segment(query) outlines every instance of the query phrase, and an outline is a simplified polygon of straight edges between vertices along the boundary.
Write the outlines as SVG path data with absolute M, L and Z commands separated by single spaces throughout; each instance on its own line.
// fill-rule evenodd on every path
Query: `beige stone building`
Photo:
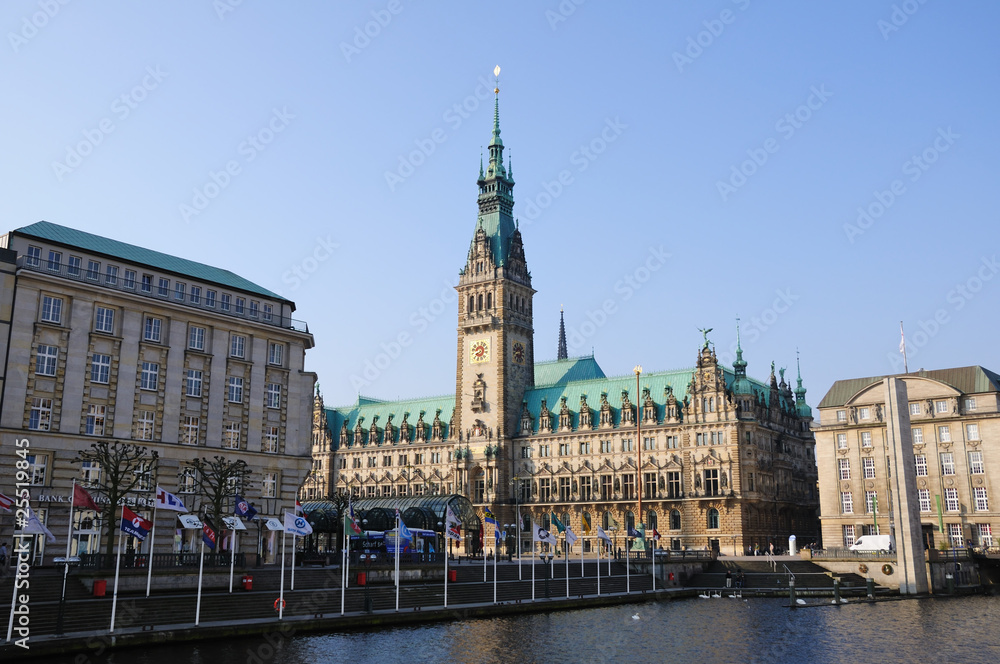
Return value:
M 925 547 L 938 547 L 943 542 L 955 547 L 970 546 L 993 547 L 1000 522 L 1000 512 L 991 482 L 1000 477 L 1000 453 L 991 442 L 1000 438 L 1000 376 L 979 366 L 898 374 L 906 386 L 915 464 L 916 490 Z M 822 537 L 826 548 L 847 547 L 863 534 L 895 534 L 890 518 L 893 496 L 889 488 L 891 473 L 886 438 L 884 376 L 836 381 L 819 405 L 819 422 L 815 429 L 820 492 Z
M 296 492 L 310 468 L 311 397 L 316 376 L 304 369 L 305 351 L 314 345 L 305 323 L 291 319 L 295 304 L 228 271 L 42 221 L 13 231 L 0 239 L 0 277 L 4 286 L 0 300 L 0 342 L 5 346 L 0 414 L 0 493 L 15 494 L 16 461 L 27 467 L 31 506 L 60 541 L 47 547 L 40 536 L 35 542 L 36 561 L 64 554 L 72 480 L 95 487 L 105 469 L 74 462 L 78 451 L 97 441 L 136 443 L 157 451 L 160 459 L 126 501 L 140 516 L 151 517 L 155 485 L 180 496 L 194 512 L 201 502 L 189 464 L 194 457 L 245 459 L 252 473 L 246 486 L 237 488 L 267 516 L 293 507 Z M 77 510 L 72 553 L 92 553 L 104 549 L 97 513 Z M 156 550 L 166 552 L 193 545 L 197 533 L 178 531 L 174 512 L 158 511 Z M 263 551 L 276 551 L 267 532 L 261 534 Z M 0 537 L 10 540 L 12 523 L 8 517 Z

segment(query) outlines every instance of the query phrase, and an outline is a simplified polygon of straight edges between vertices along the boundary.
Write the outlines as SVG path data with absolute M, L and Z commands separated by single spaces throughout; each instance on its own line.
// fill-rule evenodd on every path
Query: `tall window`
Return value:
M 719 529 L 719 514 L 718 510 L 714 508 L 709 508 L 707 516 L 707 529 Z
M 837 449 L 847 449 L 848 446 L 846 433 L 839 433 L 836 435 L 837 445 Z
M 39 344 L 37 350 L 35 371 L 36 375 L 55 376 L 56 372 L 58 353 L 58 347 L 49 345 Z
M 852 546 L 855 542 L 855 525 L 843 525 L 842 530 L 843 536 L 842 541 L 845 548 Z
M 957 523 L 953 523 L 951 524 L 947 524 L 948 528 L 950 543 L 953 548 L 960 548 L 964 547 L 964 539 L 962 529 L 962 525 Z
M 145 317 L 144 338 L 147 341 L 151 341 L 157 343 L 161 341 L 162 323 L 162 319 L 151 317 Z
M 243 378 L 239 377 L 229 377 L 228 384 L 228 401 L 234 403 L 242 403 L 243 399 Z
M 842 458 L 838 459 L 839 475 L 841 480 L 851 480 L 850 463 L 850 459 Z
M 202 391 L 203 371 L 190 369 L 187 371 L 186 384 L 186 396 L 193 397 L 202 397 Z
M 267 498 L 273 498 L 277 496 L 277 473 L 273 472 L 265 472 L 262 484 L 262 497 Z
M 612 452 L 612 441 L 608 440 L 600 441 L 600 449 L 601 453 L 607 454 Z
M 263 306 L 263 313 L 262 317 L 264 321 L 271 321 L 273 317 L 273 308 L 271 304 L 266 304 L 266 302 Z
M 140 380 L 140 389 L 147 390 L 155 391 L 158 387 L 158 363 L 148 362 L 143 361 Z
M 621 448 L 622 452 L 630 452 L 634 451 L 634 441 L 630 437 L 626 439 L 622 439 Z
M 656 450 L 656 437 L 644 437 L 643 442 L 643 450 L 645 451 Z
M 946 452 L 940 454 L 942 475 L 955 475 L 954 453 Z
M 980 440 L 978 425 L 977 423 L 970 423 L 966 425 L 966 436 L 968 440 Z
M 610 475 L 603 475 L 600 477 L 601 489 L 601 498 L 604 500 L 611 500 L 613 497 L 613 477 Z
M 991 548 L 993 545 L 993 541 L 991 529 L 991 524 L 987 523 L 976 524 L 978 532 L 980 545 L 987 548 Z
M 206 290 L 205 299 L 205 306 L 210 308 L 214 308 L 216 303 L 216 296 L 217 294 L 215 290 Z
M 861 433 L 861 442 L 863 447 L 872 447 L 872 439 L 871 432 L 866 431 Z
M 151 293 L 152 289 L 152 283 L 153 277 L 149 274 L 143 274 L 141 278 L 140 287 L 141 292 L 146 293 Z
M 985 470 L 983 460 L 983 453 L 980 451 L 971 451 L 969 454 L 969 466 L 971 474 L 984 474 Z
M 681 530 L 681 513 L 675 509 L 671 511 L 669 517 L 669 525 L 671 530 Z
M 48 269 L 52 271 L 59 271 L 61 267 L 61 259 L 62 255 L 61 252 L 50 250 L 48 254 Z
M 974 487 L 974 502 L 976 511 L 989 511 L 987 492 L 986 487 Z
M 175 282 L 175 299 L 182 302 L 185 298 L 186 285 L 181 282 Z
M 225 425 L 223 435 L 223 447 L 227 449 L 240 449 L 241 425 L 237 422 L 227 422 Z
M 29 418 L 28 428 L 32 430 L 49 431 L 51 426 L 52 399 L 42 398 L 33 398 Z
M 220 298 L 220 308 L 222 311 L 229 312 L 231 308 L 231 295 L 223 293 Z
M 915 472 L 916 476 L 927 476 L 928 472 L 928 469 L 926 456 L 922 454 L 917 454 L 919 455 L 915 455 Z
M 946 425 L 938 427 L 939 441 L 942 442 L 950 442 L 950 431 L 949 426 Z
M 41 247 L 29 246 L 25 255 L 25 265 L 32 267 L 37 267 L 40 265 L 41 255 Z
M 112 265 L 106 265 L 105 281 L 107 285 L 117 285 L 118 281 L 119 267 Z
M 169 279 L 163 278 L 158 278 L 158 283 L 157 292 L 159 296 L 163 297 L 167 297 L 169 294 Z
M 284 345 L 279 343 L 273 343 L 269 343 L 268 363 L 277 366 L 283 366 Z
M 853 498 L 852 493 L 848 491 L 849 492 L 841 492 L 841 510 L 843 514 L 853 514 Z
M 71 255 L 68 259 L 67 266 L 67 274 L 74 276 L 80 276 L 82 269 L 82 261 L 81 257 Z
M 679 436 L 666 436 L 666 449 L 677 449 L 679 446 Z
M 181 444 L 197 446 L 199 443 L 200 417 L 184 416 L 182 422 L 182 435 Z
M 549 478 L 541 478 L 539 481 L 539 497 L 542 502 L 548 502 L 551 498 L 551 483 Z M 475 502 L 482 502 L 482 498 L 479 492 L 478 483 L 483 481 L 481 480 L 477 480 L 477 497 L 480 499 Z
M 230 356 L 237 358 L 245 358 L 246 336 L 234 334 L 231 337 L 231 343 Z
M 47 477 L 48 455 L 40 454 L 30 454 L 27 456 L 28 466 L 27 472 L 31 485 L 47 485 Z
M 922 428 L 911 428 L 912 442 L 914 444 L 923 444 Z
M 715 496 L 720 495 L 719 488 L 719 473 L 718 469 L 709 469 L 704 471 L 705 495 L 710 496 Z
M 114 311 L 113 309 L 98 306 L 96 307 L 95 324 L 95 332 L 113 333 L 114 329 Z
M 580 495 L 581 500 L 588 501 L 592 499 L 592 478 L 588 476 L 580 477 L 579 483 Z
M 580 443 L 579 447 L 579 451 L 581 455 L 591 454 L 592 449 L 590 441 L 585 441 Z
M 192 325 L 189 329 L 189 335 L 188 348 L 201 351 L 205 350 L 205 344 L 206 328 Z
M 86 278 L 92 280 L 96 281 L 99 279 L 100 271 L 100 261 L 88 260 L 88 266 L 86 274 Z
M 651 499 L 655 498 L 657 487 L 657 477 L 656 473 L 644 473 L 643 478 L 643 487 L 644 497 Z
M 101 478 L 101 468 L 99 463 L 95 461 L 81 461 L 81 483 L 86 486 L 96 486 L 100 484 Z
M 863 460 L 863 474 L 865 479 L 874 479 L 876 475 L 875 462 L 873 458 L 869 457 L 865 457 Z
M 57 324 L 61 324 L 61 316 L 63 301 L 60 297 L 42 296 L 42 303 L 41 320 L 45 322 L 49 322 Z
M 958 490 L 955 488 L 945 488 L 945 498 L 946 510 L 956 512 L 960 510 L 960 506 L 958 494 Z
M 245 306 L 246 302 L 245 298 L 241 297 L 237 297 L 235 303 L 235 313 L 238 315 L 243 315 L 245 311 Z
M 104 435 L 106 410 L 106 406 L 102 405 L 89 405 L 85 426 L 86 435 L 100 436 Z
M 277 409 L 281 407 L 281 385 L 277 383 L 268 383 L 266 387 L 266 407 L 268 408 Z
M 681 489 L 681 472 L 667 472 L 667 482 L 668 496 L 666 497 L 673 499 L 680 498 L 682 494 Z
M 136 438 L 139 440 L 153 440 L 154 427 L 155 421 L 155 413 L 152 411 L 139 411 L 136 429 Z
M 136 273 L 134 270 L 126 269 L 124 273 L 124 277 L 123 284 L 124 288 L 131 290 L 135 289 L 136 277 Z
M 919 508 L 921 512 L 930 512 L 931 508 L 930 491 L 927 489 L 918 489 L 918 496 Z
M 559 477 L 559 500 L 562 502 L 568 502 L 571 498 L 571 479 L 568 477 Z
M 878 497 L 876 491 L 866 491 L 865 493 L 866 513 L 871 514 L 878 513 Z
M 259 302 L 251 300 L 249 310 L 249 315 L 253 318 L 257 318 L 259 314 Z
M 635 489 L 636 491 L 635 482 L 635 475 L 631 473 L 626 473 L 622 478 L 622 486 L 623 500 L 632 500 L 636 498 Z
M 192 286 L 190 289 L 190 302 L 194 304 L 201 304 L 201 293 L 202 289 L 198 286 Z
M 186 494 L 195 493 L 196 479 L 196 472 L 194 468 L 188 467 L 183 467 L 178 474 L 178 479 L 179 493 Z
M 135 472 L 139 479 L 134 488 L 133 491 L 140 492 L 147 492 L 152 490 L 153 486 L 153 475 L 152 471 L 153 467 L 153 462 L 146 462 L 139 465 Z
M 265 426 L 262 444 L 262 452 L 267 453 L 278 453 L 278 442 L 279 428 L 276 426 Z

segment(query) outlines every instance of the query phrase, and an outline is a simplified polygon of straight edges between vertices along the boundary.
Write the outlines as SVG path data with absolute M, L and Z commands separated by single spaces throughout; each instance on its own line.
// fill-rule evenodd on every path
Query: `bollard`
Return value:
M 874 581 L 872 577 L 866 578 L 866 583 L 867 595 L 868 599 L 874 599 Z
M 953 575 L 949 573 L 945 575 L 946 583 L 946 590 L 947 594 L 954 594 L 955 590 L 955 586 L 954 579 Z
M 834 599 L 834 603 L 838 605 L 840 604 L 840 582 L 839 578 L 834 578 L 833 583 Z
M 795 582 L 793 578 L 789 578 L 789 600 L 791 609 L 795 609 L 796 607 L 795 586 Z

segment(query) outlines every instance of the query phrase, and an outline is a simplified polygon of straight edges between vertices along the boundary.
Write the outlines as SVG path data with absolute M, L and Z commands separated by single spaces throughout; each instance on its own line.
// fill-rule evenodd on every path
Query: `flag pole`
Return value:
M 401 518 L 397 504 L 396 515 L 396 536 L 395 559 L 395 611 L 399 612 L 399 594 L 400 556 L 400 542 Z
M 585 578 L 585 573 L 584 552 L 583 541 L 581 538 L 581 578 Z
M 346 545 L 347 541 L 346 514 L 344 514 L 342 521 L 343 532 L 342 545 L 342 565 L 341 563 L 342 580 L 341 589 L 342 587 L 341 598 L 341 615 L 344 615 L 345 611 L 345 600 L 347 573 L 346 565 L 347 559 L 347 550 Z
M 625 560 L 627 576 L 627 593 L 630 593 L 630 574 L 629 551 L 629 539 L 626 537 Z
M 284 588 L 285 554 L 286 533 L 283 527 L 282 541 L 281 564 L 281 568 L 280 585 L 278 607 L 279 605 L 279 620 L 283 620 L 283 614 L 284 602 L 283 598 Z
M 534 539 L 535 533 L 534 529 L 535 525 L 533 522 L 532 543 L 532 559 L 531 563 L 532 573 L 532 602 L 536 601 L 535 600 L 535 543 Z
M 115 572 L 115 579 L 113 593 L 113 600 L 109 633 L 113 633 L 115 624 L 116 610 L 118 590 L 121 550 L 122 546 L 122 538 L 121 521 L 119 521 L 119 533 Z M 122 510 L 122 519 L 124 519 L 124 514 Z
M 291 569 L 290 590 L 294 592 L 295 563 L 295 557 L 297 545 L 297 535 L 293 534 L 293 547 L 291 559 Z M 284 555 L 284 548 L 283 553 Z
M 597 573 L 597 593 L 600 597 L 600 572 L 601 554 L 601 550 L 604 544 L 600 538 L 597 538 L 598 550 Z
M 570 593 L 569 568 L 569 562 L 568 558 L 569 548 L 568 537 L 565 543 L 565 551 L 564 551 L 566 566 L 566 596 L 568 600 Z
M 236 542 L 236 538 L 239 530 L 233 529 L 230 536 L 230 552 L 231 560 L 229 586 L 229 593 L 232 593 L 234 572 L 235 552 L 234 546 Z
M 150 597 L 151 583 L 151 577 L 153 562 L 153 550 L 155 534 L 156 524 L 157 507 L 154 498 L 154 508 L 152 516 L 152 526 L 149 541 L 149 549 L 147 557 L 147 576 L 146 597 Z
M 204 553 L 204 524 L 202 524 L 202 537 L 200 545 L 200 551 L 199 570 L 197 596 L 195 626 L 198 626 L 200 621 L 200 615 L 201 597 L 203 573 Z
M 498 526 L 494 525 L 494 567 L 493 600 L 495 605 L 497 602 L 497 561 L 498 559 L 497 550 L 499 543 L 498 532 Z
M 522 516 L 519 512 L 516 514 L 517 528 L 517 544 L 516 542 L 518 561 L 518 573 L 519 581 L 522 580 L 521 561 L 521 552 L 522 548 L 521 539 L 521 530 Z
M 73 515 L 75 504 L 75 491 L 76 481 L 73 477 L 71 493 L 71 501 L 69 515 L 68 532 L 66 548 L 64 571 L 57 622 L 57 633 L 61 634 L 63 630 L 63 622 L 65 606 L 66 589 L 69 566 L 69 560 L 71 553 L 71 547 L 73 527 Z
M 651 554 L 652 560 L 652 589 L 655 593 L 656 587 L 656 567 L 655 563 L 656 551 L 656 546 L 657 540 L 654 536 Z M 655 534 L 655 528 L 654 531 Z
M 446 539 L 444 543 L 443 551 L 445 562 L 444 594 L 444 608 L 447 608 L 448 588 L 448 573 L 448 541 L 449 537 L 446 535 Z M 446 517 L 446 533 L 448 528 L 451 528 Z
M 907 357 L 906 353 L 905 340 L 905 336 L 903 330 L 903 323 L 904 322 L 900 321 L 900 329 L 901 335 L 900 350 L 903 355 L 904 363 L 904 373 L 908 373 Z

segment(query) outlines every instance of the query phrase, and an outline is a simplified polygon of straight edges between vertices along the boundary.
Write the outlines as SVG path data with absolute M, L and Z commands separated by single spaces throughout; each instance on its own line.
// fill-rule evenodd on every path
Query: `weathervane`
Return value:
M 494 91 L 496 95 L 497 94 L 499 93 L 499 88 L 498 79 L 501 69 L 499 65 L 497 65 L 494 70 L 494 73 L 496 81 L 496 86 Z

